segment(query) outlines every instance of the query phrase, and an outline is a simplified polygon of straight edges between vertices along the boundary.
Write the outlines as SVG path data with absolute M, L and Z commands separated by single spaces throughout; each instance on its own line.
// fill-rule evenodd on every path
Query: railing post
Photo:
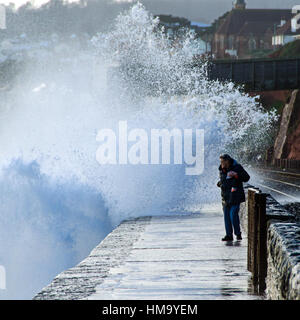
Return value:
M 257 191 L 256 190 L 251 188 L 252 189 L 248 189 L 248 259 L 247 261 L 248 269 L 252 274 L 252 279 L 254 284 L 258 283 L 257 282 L 257 269 L 256 271 L 257 263 L 256 259 L 257 257 L 256 251 L 257 249 L 257 213 L 256 206 L 255 195 Z
M 252 279 L 253 285 L 259 289 L 259 293 L 262 294 L 266 287 L 265 280 L 267 273 L 267 237 L 266 214 L 266 194 L 261 192 L 259 189 L 249 188 L 248 192 L 248 251 L 247 268 L 252 274 Z
M 258 277 L 259 293 L 263 293 L 266 287 L 265 280 L 267 273 L 267 235 L 266 212 L 266 194 L 262 193 L 256 193 L 257 203 L 258 216 L 257 233 L 257 241 L 258 239 L 257 248 L 257 262 L 258 266 L 257 267 Z

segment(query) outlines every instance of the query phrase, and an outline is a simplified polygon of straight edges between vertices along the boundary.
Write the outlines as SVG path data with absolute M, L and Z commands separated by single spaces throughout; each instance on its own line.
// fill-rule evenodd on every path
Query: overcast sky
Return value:
M 212 22 L 213 20 L 232 8 L 232 4 L 234 0 L 140 0 L 140 2 L 144 3 L 148 9 L 154 14 L 170 14 L 185 17 L 193 21 L 206 22 Z M 300 4 L 300 0 L 246 0 L 247 6 L 249 8 L 286 8 L 284 9 L 292 8 L 293 5 Z M 18 5 L 23 4 L 29 0 L 0 0 L 0 3 L 7 3 L 12 2 Z M 36 5 L 50 1 L 48 0 L 32 0 Z M 124 2 L 134 2 L 134 0 L 111 0 L 117 2 L 119 1 Z M 100 0 L 86 0 L 89 1 L 102 1 Z M 72 2 L 77 0 L 67 0 Z

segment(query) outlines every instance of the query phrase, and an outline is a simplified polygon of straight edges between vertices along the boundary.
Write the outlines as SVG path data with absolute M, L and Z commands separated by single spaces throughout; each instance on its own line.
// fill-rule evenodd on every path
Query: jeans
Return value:
M 223 209 L 225 226 L 226 234 L 227 236 L 232 237 L 233 233 L 233 229 L 234 229 L 234 234 L 237 236 L 241 234 L 240 227 L 239 215 L 238 215 L 240 207 L 240 204 L 235 204 L 237 205 L 228 205 L 230 206 L 223 205 Z

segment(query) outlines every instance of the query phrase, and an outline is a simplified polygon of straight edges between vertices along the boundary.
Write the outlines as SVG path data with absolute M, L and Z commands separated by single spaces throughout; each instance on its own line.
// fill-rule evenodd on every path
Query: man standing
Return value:
M 226 234 L 222 241 L 233 241 L 233 229 L 238 241 L 239 240 L 242 240 L 240 226 L 239 215 L 240 203 L 245 201 L 245 195 L 243 186 L 243 182 L 249 181 L 250 177 L 249 175 L 239 163 L 227 154 L 220 155 L 220 162 L 219 171 L 220 179 L 216 185 L 221 188 L 222 203 L 223 209 L 225 226 Z

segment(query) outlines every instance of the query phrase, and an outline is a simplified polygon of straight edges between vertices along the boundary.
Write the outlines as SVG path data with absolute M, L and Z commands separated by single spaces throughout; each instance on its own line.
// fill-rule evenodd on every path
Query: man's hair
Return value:
M 229 156 L 231 155 L 225 154 L 221 154 L 220 157 L 220 159 L 227 160 L 232 163 L 233 161 L 233 159 Z

